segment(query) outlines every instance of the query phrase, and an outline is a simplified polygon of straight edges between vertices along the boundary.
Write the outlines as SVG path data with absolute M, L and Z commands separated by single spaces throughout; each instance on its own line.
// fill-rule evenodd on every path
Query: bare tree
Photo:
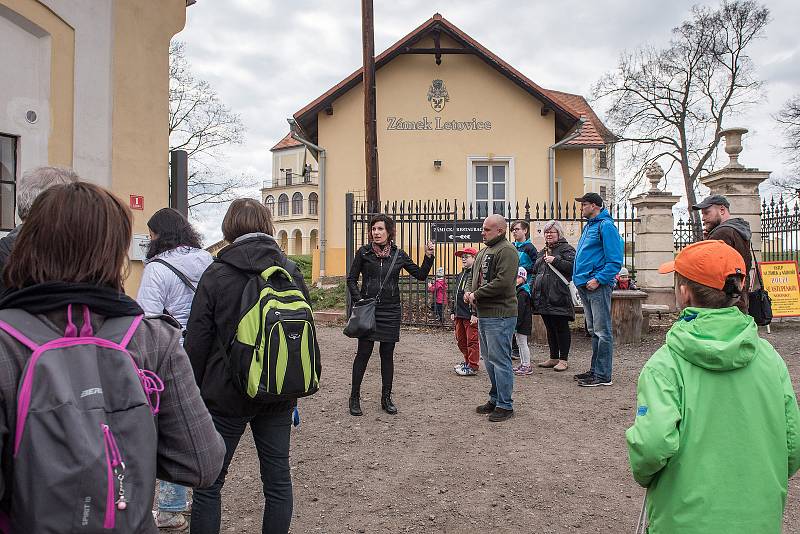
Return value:
M 784 141 L 780 147 L 784 153 L 786 162 L 794 176 L 774 178 L 769 182 L 774 186 L 784 191 L 794 194 L 800 192 L 800 93 L 788 100 L 774 117 L 777 124 L 782 133 Z
M 667 47 L 661 48 L 645 45 L 621 55 L 617 69 L 603 76 L 593 87 L 593 98 L 609 102 L 607 121 L 611 127 L 630 148 L 628 167 L 635 170 L 633 178 L 622 188 L 629 194 L 642 182 L 646 168 L 654 161 L 665 160 L 667 174 L 675 168 L 681 174 L 689 205 L 695 204 L 699 175 L 712 170 L 724 120 L 736 115 L 755 102 L 761 93 L 761 83 L 756 77 L 747 49 L 754 40 L 762 36 L 769 19 L 768 9 L 752 0 L 724 0 L 717 9 L 704 6 L 693 6 L 691 18 L 672 30 L 672 37 Z M 692 220 L 697 224 L 697 213 L 691 213 Z
M 185 54 L 185 44 L 174 40 L 169 49 L 170 64 L 169 111 L 169 128 L 170 150 L 184 149 L 189 157 L 189 208 L 195 208 L 202 204 L 224 203 L 236 198 L 236 189 L 252 185 L 246 176 L 233 177 L 221 168 L 218 161 L 225 146 L 243 143 L 244 126 L 239 115 L 232 112 L 222 101 L 207 81 L 195 78 Z

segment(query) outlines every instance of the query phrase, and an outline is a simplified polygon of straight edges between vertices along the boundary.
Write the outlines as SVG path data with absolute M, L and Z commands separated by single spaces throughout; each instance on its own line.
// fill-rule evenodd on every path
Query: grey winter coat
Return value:
M 180 331 L 169 319 L 149 318 L 142 321 L 128 346 L 128 350 L 140 368 L 154 371 L 164 382 L 164 390 L 160 396 L 160 410 L 157 416 L 157 478 L 191 487 L 208 487 L 216 480 L 221 468 L 225 452 L 224 442 L 215 429 L 195 383 L 188 358 L 179 343 Z M 17 409 L 17 393 L 23 369 L 32 351 L 4 332 L 0 332 L 0 436 L 2 464 L 0 479 L 0 494 L 6 503 L 10 497 L 13 465 L 12 450 Z M 62 336 L 67 322 L 66 311 L 62 309 L 36 315 L 39 319 L 52 328 L 54 338 Z M 105 316 L 92 313 L 91 320 L 94 331 L 99 331 L 105 321 Z M 155 534 L 159 532 L 154 523 L 145 532 Z M 149 495 L 140 497 L 152 502 L 154 490 Z M 155 488 L 155 480 L 150 487 Z
M 196 287 L 203 273 L 213 261 L 213 257 L 205 250 L 184 246 L 161 253 L 146 262 L 137 298 L 139 304 L 148 315 L 162 314 L 164 309 L 181 324 L 182 328 L 186 328 L 189 317 L 194 296 L 194 292 L 183 283 L 178 276 L 166 266 L 153 260 L 157 258 L 168 262 L 185 275 Z

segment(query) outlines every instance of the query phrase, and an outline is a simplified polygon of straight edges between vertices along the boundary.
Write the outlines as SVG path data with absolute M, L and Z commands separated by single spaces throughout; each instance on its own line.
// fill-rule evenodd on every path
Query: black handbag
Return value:
M 759 326 L 767 326 L 772 322 L 773 314 L 771 304 L 771 299 L 768 293 L 764 288 L 763 282 L 754 251 L 751 243 L 751 249 L 753 256 L 753 260 L 759 285 L 758 289 L 749 292 L 749 297 L 748 314 L 753 317 L 755 323 Z
M 382 280 L 375 298 L 361 299 L 353 303 L 349 319 L 343 331 L 344 335 L 353 338 L 359 338 L 366 337 L 374 333 L 376 326 L 375 312 L 376 306 L 380 301 L 380 297 L 383 288 L 391 273 L 399 252 L 399 249 L 394 254 L 385 278 Z

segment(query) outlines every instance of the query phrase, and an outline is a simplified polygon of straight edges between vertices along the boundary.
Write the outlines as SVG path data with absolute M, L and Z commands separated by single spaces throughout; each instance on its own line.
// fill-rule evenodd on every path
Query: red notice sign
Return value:
M 143 203 L 144 205 L 144 197 L 136 195 L 130 195 L 130 208 L 134 210 L 143 210 L 144 208 Z

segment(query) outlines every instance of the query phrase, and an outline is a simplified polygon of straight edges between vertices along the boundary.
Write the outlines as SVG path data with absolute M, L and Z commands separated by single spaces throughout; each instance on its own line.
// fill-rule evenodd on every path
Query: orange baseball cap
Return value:
M 458 257 L 460 257 L 464 255 L 464 254 L 468 254 L 474 256 L 476 256 L 478 252 L 475 248 L 471 247 L 467 247 L 463 249 L 455 251 L 454 255 Z
M 679 252 L 674 261 L 666 262 L 659 267 L 658 272 L 662 274 L 667 274 L 675 271 L 688 279 L 703 285 L 722 290 L 724 287 L 727 276 L 738 274 L 744 277 L 746 273 L 745 263 L 741 255 L 733 248 L 720 240 L 706 240 L 689 245 Z

